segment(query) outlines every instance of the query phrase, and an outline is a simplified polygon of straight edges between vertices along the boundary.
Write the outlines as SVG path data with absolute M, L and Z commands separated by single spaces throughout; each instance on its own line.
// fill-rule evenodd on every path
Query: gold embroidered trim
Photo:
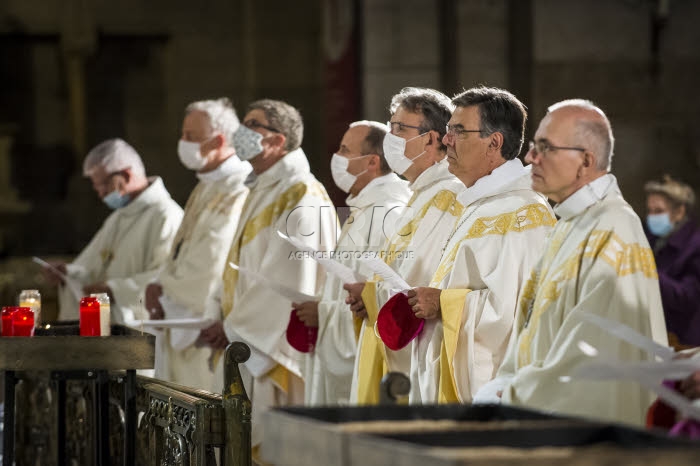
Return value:
M 305 195 L 320 197 L 332 205 L 324 190 L 315 184 L 308 184 L 300 182 L 295 184 L 282 194 L 272 203 L 263 208 L 258 214 L 253 217 L 242 227 L 243 231 L 237 244 L 233 244 L 229 252 L 226 264 L 230 262 L 239 263 L 240 249 L 251 241 L 263 230 L 271 226 L 285 211 L 289 211 L 297 205 Z M 222 311 L 224 318 L 233 310 L 233 299 L 239 272 L 226 265 L 223 275 Z M 243 210 L 249 207 L 255 207 L 246 205 Z M 247 201 L 253 198 L 249 195 Z
M 596 260 L 601 259 L 614 269 L 619 278 L 641 272 L 646 278 L 658 279 L 653 253 L 651 249 L 638 243 L 626 243 L 614 232 L 607 230 L 593 230 L 589 236 L 579 244 L 573 253 L 550 275 L 548 267 L 537 276 L 534 272 L 525 286 L 519 308 L 524 318 L 521 318 L 521 331 L 518 356 L 519 366 L 522 367 L 531 363 L 531 347 L 541 315 L 561 296 L 564 285 L 569 281 L 578 277 L 581 264 L 584 259 Z M 564 228 L 553 237 L 544 255 L 543 264 L 551 264 L 560 248 L 570 228 Z M 527 316 L 530 306 L 532 306 L 531 316 Z
M 426 203 L 421 208 L 419 212 L 414 217 L 392 236 L 386 256 L 385 255 L 387 264 L 391 265 L 411 243 L 414 235 L 421 222 L 431 207 L 435 208 L 441 212 L 445 212 L 454 217 L 459 217 L 463 211 L 463 207 L 456 199 L 456 194 L 448 190 L 441 190 Z
M 505 213 L 495 216 L 477 218 L 472 224 L 468 232 L 450 251 L 441 262 L 431 281 L 430 287 L 439 287 L 444 279 L 451 273 L 461 243 L 466 240 L 480 238 L 490 235 L 504 235 L 511 232 L 521 232 L 543 226 L 551 227 L 556 224 L 556 219 L 547 206 L 539 203 L 524 206 L 515 211 Z

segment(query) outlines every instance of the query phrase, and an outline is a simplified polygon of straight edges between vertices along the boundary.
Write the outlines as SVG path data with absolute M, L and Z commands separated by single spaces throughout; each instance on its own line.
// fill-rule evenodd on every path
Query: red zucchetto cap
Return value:
M 296 309 L 293 309 L 290 314 L 290 319 L 286 331 L 286 338 L 289 344 L 295 349 L 303 353 L 308 353 L 314 350 L 318 335 L 318 327 L 308 327 L 298 318 Z
M 390 349 L 396 351 L 403 348 L 419 335 L 424 326 L 425 320 L 421 318 L 416 317 L 411 307 L 408 303 L 408 299 L 406 295 L 402 293 L 398 293 L 391 298 L 381 309 L 378 314 L 377 321 L 377 331 L 384 344 Z

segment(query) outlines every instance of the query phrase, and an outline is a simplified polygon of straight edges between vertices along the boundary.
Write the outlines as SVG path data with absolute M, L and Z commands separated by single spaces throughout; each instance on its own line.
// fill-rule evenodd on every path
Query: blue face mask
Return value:
M 115 210 L 125 206 L 129 203 L 130 197 L 127 195 L 121 195 L 118 190 L 114 190 L 105 196 L 102 200 L 110 209 Z
M 647 226 L 652 234 L 656 236 L 662 237 L 667 235 L 673 229 L 673 225 L 670 220 L 668 213 L 663 213 L 659 214 L 649 214 L 646 220 Z

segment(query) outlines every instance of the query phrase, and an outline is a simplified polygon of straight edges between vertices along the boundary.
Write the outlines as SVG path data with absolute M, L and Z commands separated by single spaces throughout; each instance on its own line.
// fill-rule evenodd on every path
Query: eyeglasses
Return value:
M 451 125 L 447 124 L 446 127 L 446 134 L 451 137 L 456 137 L 460 138 L 469 133 L 475 132 L 476 133 L 481 133 L 484 131 L 479 129 L 477 130 L 471 130 L 465 129 L 460 125 Z
M 243 124 L 247 127 L 251 129 L 257 128 L 261 128 L 266 129 L 272 132 L 279 133 L 280 133 L 280 131 L 270 126 L 264 125 L 256 120 L 255 119 L 249 119 L 251 120 L 246 120 Z
M 585 152 L 586 150 L 585 148 L 577 147 L 555 146 L 544 140 L 541 140 L 536 142 L 532 141 L 529 142 L 529 152 L 533 150 L 535 154 L 541 154 L 546 157 L 547 152 L 550 152 L 560 150 L 572 150 L 576 151 Z
M 392 133 L 403 132 L 410 128 L 411 129 L 415 129 L 419 131 L 419 132 L 423 129 L 419 126 L 408 125 L 401 122 L 387 122 L 387 125 L 391 127 L 390 128 Z

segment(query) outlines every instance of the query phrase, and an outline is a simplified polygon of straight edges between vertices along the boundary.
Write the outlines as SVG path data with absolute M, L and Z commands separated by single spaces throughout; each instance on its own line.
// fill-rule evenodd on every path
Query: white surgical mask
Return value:
M 412 159 L 406 157 L 405 152 L 407 143 L 428 133 L 426 132 L 407 140 L 391 133 L 386 133 L 383 142 L 384 155 L 387 162 L 391 169 L 396 173 L 400 175 L 404 174 L 407 169 L 412 165 L 415 160 L 423 155 L 427 151 L 423 151 Z
M 332 177 L 336 185 L 344 192 L 348 193 L 356 181 L 358 177 L 367 172 L 367 169 L 356 175 L 354 175 L 348 172 L 349 161 L 365 157 L 366 155 L 353 158 L 352 160 L 335 153 L 332 157 L 330 166 Z
M 178 143 L 178 155 L 183 165 L 190 170 L 199 171 L 206 165 L 207 159 L 203 157 L 200 152 L 200 143 L 187 141 L 180 139 Z
M 652 234 L 656 236 L 663 237 L 669 234 L 672 230 L 674 225 L 671 221 L 668 213 L 662 213 L 658 214 L 649 214 L 647 217 L 647 226 Z
M 102 200 L 110 209 L 115 210 L 121 208 L 125 206 L 129 203 L 130 197 L 129 195 L 125 194 L 124 195 L 120 194 L 118 190 L 114 190 L 105 196 Z
M 239 129 L 234 133 L 233 140 L 233 145 L 239 158 L 244 161 L 248 161 L 258 155 L 263 151 L 263 147 L 261 143 L 263 136 L 259 133 L 250 129 L 244 125 L 240 125 Z

